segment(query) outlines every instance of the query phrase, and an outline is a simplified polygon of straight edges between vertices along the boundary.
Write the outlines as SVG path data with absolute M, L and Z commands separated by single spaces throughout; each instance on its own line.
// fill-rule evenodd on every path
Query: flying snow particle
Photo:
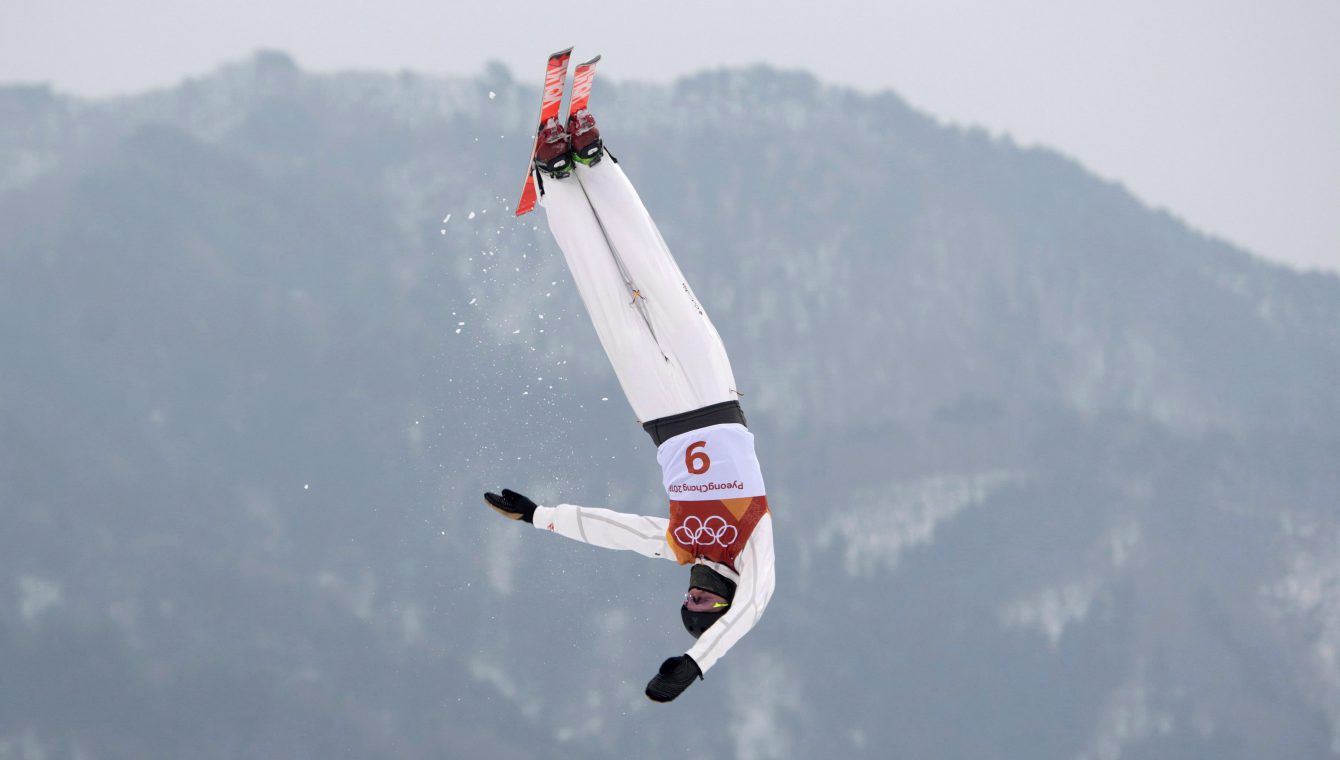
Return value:
M 446 224 L 450 219 L 452 215 L 450 213 L 446 215 L 446 216 L 442 221 L 443 224 Z
M 473 305 L 477 302 L 477 298 L 473 298 L 469 301 L 468 305 Z
M 461 328 L 457 328 L 455 331 L 456 334 L 460 334 L 462 331 L 462 329 Z
M 310 488 L 310 484 L 304 484 L 303 488 L 305 489 L 303 490 L 309 490 Z
M 517 330 L 514 330 L 512 334 L 518 334 L 521 332 L 518 328 Z
M 488 96 L 490 100 L 492 100 L 496 98 L 496 92 L 492 91 L 489 91 Z
M 467 219 L 471 220 L 476 217 L 475 216 L 475 211 L 474 213 L 473 211 L 469 213 Z
M 601 401 L 608 401 L 608 397 L 603 397 L 602 396 Z
M 443 235 L 447 234 L 446 233 L 445 229 L 441 229 L 440 232 Z

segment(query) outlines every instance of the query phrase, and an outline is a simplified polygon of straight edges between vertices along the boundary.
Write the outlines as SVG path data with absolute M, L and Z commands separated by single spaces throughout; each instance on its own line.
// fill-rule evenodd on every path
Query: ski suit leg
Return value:
M 643 422 L 738 398 L 730 362 L 721 338 L 677 264 L 649 214 L 621 167 L 613 161 L 604 161 L 592 167 L 578 165 L 575 170 L 610 248 L 628 275 L 654 337 L 660 355 L 656 358 L 674 369 L 688 393 L 661 400 L 654 417 L 640 416 Z
M 552 233 L 557 241 L 604 350 L 639 421 L 655 419 L 698 407 L 694 390 L 676 364 L 666 360 L 613 252 L 582 186 L 575 177 L 547 181 L 542 203 Z

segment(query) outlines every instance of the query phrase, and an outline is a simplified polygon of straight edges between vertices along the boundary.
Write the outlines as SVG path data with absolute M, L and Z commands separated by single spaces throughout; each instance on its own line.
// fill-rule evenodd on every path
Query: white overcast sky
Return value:
M 265 48 L 289 52 L 306 70 L 408 69 L 430 74 L 475 74 L 489 58 L 504 61 L 519 79 L 538 79 L 547 52 L 575 43 L 580 58 L 603 52 L 602 77 L 664 81 L 702 68 L 763 62 L 812 71 L 825 81 L 871 91 L 888 88 L 942 121 L 979 125 L 1026 145 L 1043 144 L 1073 156 L 1098 175 L 1124 184 L 1147 204 L 1168 209 L 1194 227 L 1275 260 L 1340 272 L 1340 0 L 921 0 L 791 2 L 784 0 L 540 1 L 340 0 L 0 0 L 0 83 L 47 82 L 70 94 L 104 96 L 170 85 Z

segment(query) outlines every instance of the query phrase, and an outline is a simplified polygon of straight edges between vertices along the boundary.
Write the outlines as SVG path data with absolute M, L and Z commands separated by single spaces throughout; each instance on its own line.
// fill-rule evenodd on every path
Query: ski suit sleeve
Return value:
M 561 504 L 555 507 L 537 506 L 533 519 L 534 528 L 547 530 L 572 539 L 609 549 L 633 551 L 644 556 L 674 560 L 675 555 L 666 538 L 668 519 L 623 513 L 606 509 Z
M 765 515 L 756 526 L 744 549 L 736 558 L 739 582 L 729 611 L 704 632 L 687 654 L 696 662 L 703 673 L 707 672 L 717 661 L 757 623 L 769 602 L 775 587 L 773 536 L 771 515 Z

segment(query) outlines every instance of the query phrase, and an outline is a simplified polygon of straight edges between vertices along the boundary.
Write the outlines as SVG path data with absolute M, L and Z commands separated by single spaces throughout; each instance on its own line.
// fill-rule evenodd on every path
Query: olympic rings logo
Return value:
M 715 545 L 725 548 L 730 546 L 738 539 L 738 531 L 736 527 L 727 523 L 725 519 L 719 516 L 709 516 L 705 521 L 695 515 L 688 515 L 674 531 L 673 535 L 678 543 L 683 546 L 710 546 Z

